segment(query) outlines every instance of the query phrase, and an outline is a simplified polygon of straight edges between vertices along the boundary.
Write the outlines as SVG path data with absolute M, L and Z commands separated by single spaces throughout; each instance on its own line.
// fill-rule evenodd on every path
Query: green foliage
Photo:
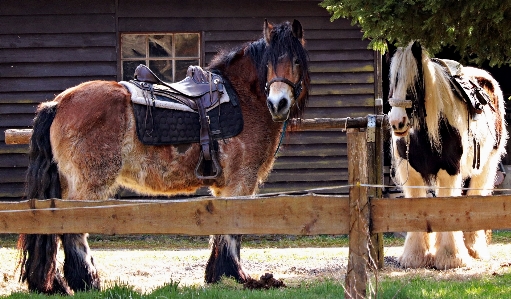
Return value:
M 465 60 L 479 64 L 489 60 L 490 65 L 511 64 L 511 0 L 492 0 L 488 1 L 476 0 L 335 0 L 324 0 L 320 5 L 330 12 L 332 21 L 339 18 L 348 18 L 352 20 L 352 24 L 360 26 L 364 34 L 364 38 L 370 39 L 370 47 L 383 52 L 387 52 L 387 42 L 399 46 L 407 45 L 411 40 L 419 40 L 432 54 L 438 51 L 443 47 L 453 47 Z

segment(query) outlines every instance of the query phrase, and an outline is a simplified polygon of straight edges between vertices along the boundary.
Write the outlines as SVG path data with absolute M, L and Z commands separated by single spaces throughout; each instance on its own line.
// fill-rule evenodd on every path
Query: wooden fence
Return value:
M 379 169 L 381 162 L 378 157 L 364 154 L 379 151 L 383 117 L 368 118 L 325 120 L 306 120 L 301 122 L 302 129 L 313 129 L 320 127 L 337 127 L 347 128 L 349 184 L 350 191 L 349 196 L 324 196 L 312 194 L 224 198 L 205 197 L 196 199 L 156 201 L 111 200 L 105 201 L 72 201 L 56 199 L 0 203 L 0 233 L 78 233 L 85 232 L 108 234 L 131 234 L 135 233 L 204 235 L 217 234 L 281 234 L 304 235 L 327 234 L 349 234 L 349 254 L 345 292 L 346 298 L 366 298 L 367 271 L 369 256 L 383 261 L 381 237 L 381 232 L 410 231 L 440 231 L 492 229 L 502 229 L 511 228 L 511 196 L 505 195 L 484 197 L 480 196 L 394 199 L 381 198 L 375 185 L 381 176 L 367 171 L 375 167 Z M 6 133 L 6 143 L 10 143 L 10 135 L 29 136 L 31 132 L 11 131 Z M 20 138 L 17 143 L 25 143 L 26 139 Z

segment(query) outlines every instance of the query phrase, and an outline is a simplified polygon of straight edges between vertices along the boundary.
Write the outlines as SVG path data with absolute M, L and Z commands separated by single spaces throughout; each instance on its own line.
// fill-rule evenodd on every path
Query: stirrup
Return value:
M 206 175 L 203 173 L 199 173 L 199 170 L 205 161 L 203 153 L 201 149 L 199 160 L 195 169 L 195 174 L 197 178 L 205 180 L 218 178 L 222 172 L 222 169 L 218 161 L 216 151 L 212 151 L 211 153 L 212 159 L 210 160 L 214 163 L 211 164 L 212 168 L 210 173 L 212 173 L 212 175 Z

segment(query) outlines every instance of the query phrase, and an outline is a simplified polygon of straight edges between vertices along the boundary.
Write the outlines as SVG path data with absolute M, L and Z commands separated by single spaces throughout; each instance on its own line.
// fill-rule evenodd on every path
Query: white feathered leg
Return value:
M 464 243 L 463 232 L 459 231 L 453 232 L 445 232 L 437 233 L 435 245 L 436 252 L 434 266 L 440 270 L 448 269 L 465 266 L 471 263 L 472 260 Z M 462 179 L 461 175 L 451 176 L 444 170 L 440 170 L 437 176 L 437 186 L 439 186 L 437 193 L 438 197 L 460 196 L 461 194 Z

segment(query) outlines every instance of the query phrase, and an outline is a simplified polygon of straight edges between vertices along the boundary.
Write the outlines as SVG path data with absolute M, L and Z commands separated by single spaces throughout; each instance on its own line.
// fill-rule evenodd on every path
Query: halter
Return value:
M 285 83 L 291 87 L 293 92 L 294 99 L 296 100 L 299 96 L 301 93 L 303 88 L 302 85 L 302 78 L 300 75 L 300 78 L 297 83 L 294 83 L 288 79 L 281 77 L 276 77 L 271 80 L 265 84 L 265 93 L 268 98 L 269 95 L 270 87 L 273 83 L 277 82 L 281 82 Z M 286 120 L 283 127 L 278 145 L 275 153 L 274 156 L 276 156 L 279 151 L 281 145 L 283 141 L 287 127 L 288 121 Z
M 412 102 L 411 100 L 392 98 L 389 99 L 389 104 L 393 107 L 408 108 L 412 108 Z
M 268 98 L 269 95 L 270 87 L 273 83 L 277 82 L 281 82 L 285 83 L 291 87 L 293 92 L 294 99 L 296 100 L 299 96 L 301 93 L 303 88 L 302 85 L 303 80 L 301 76 L 297 83 L 294 83 L 288 79 L 281 77 L 276 77 L 274 78 L 268 82 L 266 82 L 265 89 L 265 93 Z

